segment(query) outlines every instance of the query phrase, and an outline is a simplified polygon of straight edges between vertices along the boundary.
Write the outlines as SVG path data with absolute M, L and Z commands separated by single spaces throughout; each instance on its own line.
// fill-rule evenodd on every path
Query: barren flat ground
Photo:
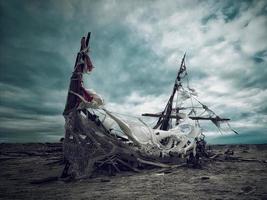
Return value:
M 34 143 L 32 144 L 0 144 L 0 199 L 107 199 L 197 199 L 267 199 L 267 145 L 215 145 L 210 147 L 214 152 L 223 154 L 218 159 L 209 161 L 203 164 L 200 169 L 196 169 L 185 167 L 162 171 L 161 169 L 156 169 L 144 171 L 140 173 L 127 172 L 113 176 L 100 176 L 85 180 L 66 182 L 59 180 L 52 180 L 60 175 L 64 166 L 59 162 L 62 158 L 62 148 L 60 143 L 51 143 L 41 144 Z M 238 160 L 224 160 L 224 153 L 226 149 L 230 149 L 234 151 L 234 156 Z

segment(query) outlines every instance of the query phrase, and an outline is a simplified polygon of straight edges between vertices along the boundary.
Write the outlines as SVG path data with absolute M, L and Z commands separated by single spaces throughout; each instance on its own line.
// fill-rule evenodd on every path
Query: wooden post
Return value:
M 81 84 L 83 78 L 82 71 L 82 70 L 84 66 L 80 64 L 78 66 L 79 59 L 80 61 L 81 56 L 80 52 L 78 52 L 76 58 L 73 74 L 72 74 L 68 91 L 72 91 L 76 93 L 81 94 Z M 63 114 L 63 115 L 67 115 L 71 110 L 77 106 L 78 102 L 78 97 L 75 95 L 68 92 L 65 108 Z M 81 45 L 80 50 L 84 50 L 83 49 L 88 47 L 89 45 L 89 43 L 91 32 L 89 32 L 86 39 L 85 46 L 84 48 L 84 42 L 85 38 L 84 36 L 81 40 Z

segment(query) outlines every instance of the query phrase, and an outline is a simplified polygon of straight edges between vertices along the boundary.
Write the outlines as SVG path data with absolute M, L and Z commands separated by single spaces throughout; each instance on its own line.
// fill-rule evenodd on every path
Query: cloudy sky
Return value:
M 95 66 L 93 73 L 85 76 L 85 83 L 88 88 L 93 88 L 104 97 L 108 108 L 115 111 L 137 115 L 146 112 L 157 112 L 162 110 L 170 94 L 178 67 L 184 52 L 188 52 L 186 61 L 192 87 L 198 90 L 200 100 L 222 116 L 231 118 L 233 126 L 241 135 L 225 134 L 216 136 L 210 136 L 208 140 L 213 143 L 267 143 L 267 5 L 267 1 L 204 1 L 190 0 L 178 1 L 126 0 L 86 1 L 58 0 L 44 1 L 12 0 L 8 1 L 0 0 L 0 118 L 0 142 L 37 142 L 56 141 L 64 135 L 64 120 L 62 116 L 70 77 L 75 59 L 80 43 L 80 38 L 88 32 L 92 31 L 90 56 Z

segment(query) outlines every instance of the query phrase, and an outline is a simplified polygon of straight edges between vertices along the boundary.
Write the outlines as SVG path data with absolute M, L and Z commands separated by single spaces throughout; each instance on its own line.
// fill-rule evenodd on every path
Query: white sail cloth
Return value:
M 192 120 L 186 115 L 181 114 L 182 119 L 180 124 L 174 128 L 167 131 L 155 129 L 153 129 L 142 122 L 143 123 L 138 124 L 122 119 L 111 112 L 103 108 L 104 102 L 100 95 L 93 91 L 87 89 L 86 91 L 94 98 L 90 102 L 86 101 L 84 97 L 74 92 L 70 91 L 70 93 L 74 94 L 82 100 L 79 106 L 80 109 L 88 108 L 99 109 L 103 109 L 109 117 L 106 117 L 102 122 L 105 127 L 109 130 L 112 129 L 112 119 L 116 122 L 122 131 L 128 138 L 131 141 L 135 144 L 140 147 L 147 147 L 148 145 L 156 148 L 161 151 L 162 155 L 166 155 L 171 152 L 175 152 L 181 154 L 186 154 L 187 151 L 193 149 L 195 155 L 196 139 L 200 136 L 201 132 L 199 127 L 195 126 Z M 165 139 L 169 141 L 163 145 L 161 141 Z
M 88 101 L 81 95 L 72 91 L 69 92 L 77 96 L 81 99 L 81 101 L 79 105 L 78 109 L 90 108 L 97 109 L 102 107 L 103 105 L 104 107 L 104 101 L 102 97 L 93 90 L 91 89 L 85 89 L 88 94 L 92 97 L 92 100 L 90 101 Z
M 135 144 L 139 146 L 150 145 L 156 147 L 161 150 L 163 154 L 168 154 L 170 151 L 179 153 L 184 154 L 189 150 L 193 149 L 193 152 L 195 152 L 196 143 L 195 139 L 199 137 L 201 133 L 200 128 L 194 125 L 193 121 L 187 117 L 183 119 L 182 123 L 174 128 L 167 131 L 160 130 L 151 128 L 145 124 L 138 124 L 138 125 L 122 119 L 117 116 L 106 109 L 102 109 L 107 113 L 107 115 L 111 118 L 118 124 L 120 128 L 127 137 Z M 164 145 L 160 142 L 167 138 L 169 138 L 169 143 Z M 105 127 L 108 128 L 110 127 Z

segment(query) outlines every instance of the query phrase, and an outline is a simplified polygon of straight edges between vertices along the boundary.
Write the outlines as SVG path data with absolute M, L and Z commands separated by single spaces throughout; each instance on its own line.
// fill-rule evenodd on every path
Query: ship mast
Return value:
M 167 130 L 170 128 L 171 118 L 172 120 L 171 116 L 173 109 L 173 100 L 176 93 L 178 89 L 181 85 L 181 77 L 183 73 L 184 73 L 186 69 L 185 64 L 185 58 L 186 54 L 185 53 L 181 62 L 179 70 L 176 77 L 174 86 L 172 92 L 172 93 L 163 112 L 161 114 L 158 120 L 156 125 L 155 125 L 154 129 L 156 129 L 160 127 L 160 130 Z M 176 114 L 178 114 L 179 110 L 179 108 L 176 108 Z M 178 119 L 177 120 L 178 122 Z
M 84 55 L 82 55 L 81 51 L 89 47 L 89 43 L 91 34 L 91 32 L 88 32 L 88 34 L 86 38 L 84 37 L 82 38 L 81 43 L 80 52 L 77 53 L 76 59 L 74 67 L 74 70 L 72 74 L 70 83 L 69 87 L 69 91 L 72 91 L 78 94 L 82 95 L 82 89 L 81 91 L 83 77 L 83 73 L 80 73 L 83 71 L 84 65 L 84 64 L 79 63 L 79 62 Z M 63 115 L 67 115 L 73 108 L 77 107 L 79 102 L 79 98 L 75 95 L 69 92 L 68 93 L 68 94 Z
M 183 89 L 182 83 L 182 79 L 187 75 L 185 63 L 185 58 L 186 54 L 184 54 L 183 58 L 180 65 L 175 81 L 171 95 L 164 109 L 161 113 L 152 114 L 150 113 L 145 113 L 141 115 L 143 116 L 154 117 L 158 117 L 158 120 L 156 124 L 153 128 L 156 129 L 164 130 L 168 130 L 171 128 L 172 124 L 172 119 L 176 119 L 176 125 L 179 124 L 179 119 L 180 121 L 181 117 L 179 114 L 179 111 L 184 109 L 186 108 L 175 106 L 177 107 L 173 108 L 173 103 L 175 95 L 182 87 Z M 212 121 L 218 128 L 218 122 L 228 121 L 231 119 L 226 118 L 222 118 L 217 115 L 206 106 L 199 101 L 197 99 L 197 101 L 202 107 L 205 111 L 208 111 L 214 113 L 210 116 L 195 116 L 189 115 L 188 117 L 193 120 L 208 120 Z M 178 101 L 178 94 L 177 97 L 176 101 Z M 237 132 L 231 129 L 232 131 Z M 173 113 L 175 110 L 175 114 Z

